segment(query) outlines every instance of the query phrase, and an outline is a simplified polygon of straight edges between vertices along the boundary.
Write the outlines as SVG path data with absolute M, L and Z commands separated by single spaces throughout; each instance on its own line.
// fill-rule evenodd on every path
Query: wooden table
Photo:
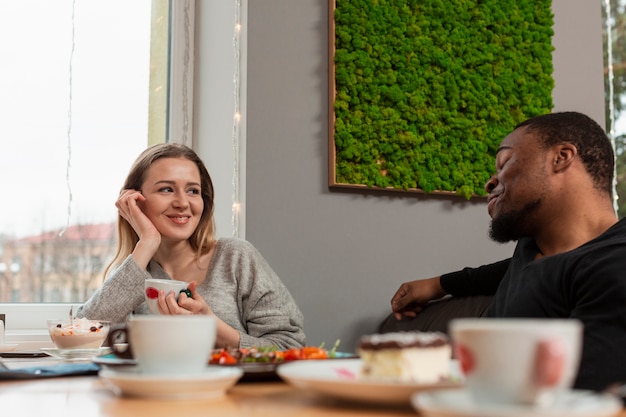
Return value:
M 100 379 L 95 377 L 75 377 L 46 379 L 0 383 L 0 408 L 2 416 L 91 417 L 135 417 L 139 416 L 154 417 L 172 417 L 176 416 L 193 417 L 217 416 L 222 417 L 258 417 L 295 416 L 301 417 L 368 416 L 395 417 L 400 416 L 419 416 L 410 406 L 398 408 L 363 406 L 338 402 L 311 394 L 281 382 L 238 383 L 225 396 L 216 399 L 188 401 L 166 401 L 118 397 L 106 387 Z
M 335 400 L 299 389 L 279 381 L 261 382 L 239 382 L 222 397 L 205 400 L 183 401 L 169 401 L 149 399 L 120 397 L 110 390 L 102 380 L 96 376 L 54 378 L 22 381 L 0 381 L 0 415 L 10 417 L 16 416 L 77 417 L 172 417 L 176 416 L 193 417 L 217 416 L 222 417 L 274 417 L 278 416 L 321 417 L 372 416 L 385 417 L 420 416 L 410 405 L 396 407 L 349 403 Z M 626 410 L 621 412 L 618 417 L 626 417 Z
M 259 382 L 239 382 L 222 397 L 212 399 L 187 401 L 132 398 L 118 396 L 97 376 L 70 377 L 15 381 L 0 381 L 0 416 L 93 417 L 167 417 L 183 416 L 188 417 L 205 417 L 209 416 L 224 417 L 271 417 L 282 416 L 315 417 L 379 416 L 383 417 L 420 416 L 410 405 L 397 407 L 364 405 L 341 402 L 305 391 L 279 381 Z M 56 360 L 49 358 L 44 359 L 2 359 L 4 363 L 13 369 L 26 366 L 52 365 Z

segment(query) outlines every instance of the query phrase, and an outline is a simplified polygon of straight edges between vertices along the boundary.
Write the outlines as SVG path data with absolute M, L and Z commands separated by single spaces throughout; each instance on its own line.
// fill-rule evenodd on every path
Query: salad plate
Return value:
M 416 393 L 411 399 L 412 406 L 422 415 L 426 417 L 607 417 L 616 415 L 622 408 L 622 401 L 614 395 L 594 393 L 590 391 L 576 390 L 565 391 L 553 406 L 545 408 L 519 405 L 505 405 L 489 406 L 473 401 L 469 393 L 465 388 L 458 390 L 442 390 Z
M 285 381 L 295 386 L 337 399 L 388 405 L 409 405 L 413 394 L 421 391 L 460 388 L 464 385 L 457 361 L 451 361 L 451 378 L 447 381 L 431 384 L 424 384 L 408 382 L 397 382 L 377 381 L 364 379 L 359 376 L 362 363 L 361 359 L 352 359 L 319 360 L 313 361 L 297 361 L 282 364 L 277 370 L 277 374 Z
M 108 347 L 99 347 L 101 348 L 87 349 L 68 349 L 46 348 L 41 348 L 41 351 L 46 353 L 51 356 L 66 361 L 91 361 L 94 357 L 106 354 L 112 350 Z
M 262 380 L 266 380 L 270 379 L 281 380 L 277 373 L 278 368 L 288 363 L 304 361 L 316 361 L 320 359 L 299 359 L 297 360 L 293 360 L 277 362 L 238 362 L 237 364 L 221 365 L 219 366 L 236 366 L 241 368 L 244 372 L 244 377 L 241 379 L 245 381 Z M 333 360 L 349 358 L 356 358 L 355 354 L 343 352 L 334 352 L 332 358 L 324 359 L 325 360 Z
M 237 367 L 224 367 L 210 365 L 200 374 L 146 374 L 141 372 L 137 366 L 123 366 L 112 368 L 104 368 L 99 371 L 99 376 L 112 391 L 118 395 L 132 397 L 140 397 L 163 400 L 211 399 L 220 397 L 240 379 L 243 374 L 243 370 Z

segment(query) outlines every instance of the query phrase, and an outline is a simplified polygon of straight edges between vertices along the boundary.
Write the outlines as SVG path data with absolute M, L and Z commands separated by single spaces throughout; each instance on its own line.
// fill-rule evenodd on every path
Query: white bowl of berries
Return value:
M 48 331 L 53 342 L 57 349 L 61 350 L 74 349 L 100 349 L 106 338 L 110 328 L 110 321 L 91 320 L 84 318 L 73 318 L 71 319 L 51 319 L 47 320 Z

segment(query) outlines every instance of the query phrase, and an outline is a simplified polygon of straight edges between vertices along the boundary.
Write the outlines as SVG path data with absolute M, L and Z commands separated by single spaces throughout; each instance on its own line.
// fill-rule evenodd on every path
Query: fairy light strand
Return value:
M 233 236 L 239 237 L 240 217 L 241 203 L 240 205 L 239 177 L 240 167 L 239 163 L 240 141 L 240 126 L 241 122 L 240 103 L 240 68 L 241 64 L 240 49 L 240 36 L 242 27 L 240 19 L 241 8 L 241 4 L 240 0 L 235 0 L 235 23 L 233 37 L 234 65 L 233 81 L 234 99 L 234 109 L 232 133 L 233 166 L 232 191 L 232 224 Z
M 70 178 L 72 153 L 72 115 L 73 93 L 73 63 L 75 48 L 75 19 L 76 1 L 72 1 L 71 28 L 71 44 L 68 74 L 68 111 L 67 142 L 67 151 L 68 155 L 66 165 L 66 176 L 65 180 L 68 193 L 67 212 L 66 223 L 63 229 L 59 233 L 59 237 L 63 236 L 70 223 L 72 211 L 71 206 L 72 206 L 73 196 Z
M 185 45 L 183 61 L 183 75 L 182 88 L 183 100 L 182 98 L 183 115 L 182 143 L 189 145 L 188 140 L 189 117 L 188 100 L 188 86 L 190 54 L 190 15 L 189 17 L 190 9 L 190 5 L 189 0 L 185 1 L 184 14 L 184 25 L 185 29 L 184 34 Z

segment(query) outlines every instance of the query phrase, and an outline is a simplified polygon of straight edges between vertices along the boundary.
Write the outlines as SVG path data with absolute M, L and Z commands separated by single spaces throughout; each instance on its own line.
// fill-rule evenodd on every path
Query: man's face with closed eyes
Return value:
M 489 192 L 488 203 L 488 212 L 492 219 L 490 230 L 490 237 L 495 241 L 503 243 L 518 239 L 525 236 L 531 236 L 536 226 L 535 220 L 540 213 L 548 189 L 547 182 L 547 154 L 532 133 L 526 133 L 526 129 L 522 127 L 517 129 L 504 138 L 496 156 L 496 172 L 484 188 Z

